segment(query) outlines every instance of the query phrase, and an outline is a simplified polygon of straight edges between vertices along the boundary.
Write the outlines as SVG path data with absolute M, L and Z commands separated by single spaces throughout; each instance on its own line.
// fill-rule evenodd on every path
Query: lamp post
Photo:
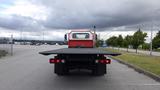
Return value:
M 13 34 L 12 34 L 10 39 L 11 49 L 11 57 L 13 54 Z
M 93 47 L 95 47 L 96 42 L 96 26 L 93 26 L 94 34 L 94 41 L 95 43 L 93 43 Z
M 151 38 L 150 45 L 150 55 L 152 55 L 152 42 L 153 34 L 152 36 L 153 32 L 153 22 L 152 20 L 151 32 L 151 36 L 150 40 Z
M 21 28 L 20 33 L 20 45 L 22 45 L 23 34 L 22 36 L 23 33 L 23 30 Z
M 96 26 L 93 26 L 94 34 L 96 34 Z
M 152 45 L 153 32 L 154 26 L 153 20 L 155 20 L 157 19 L 153 17 L 152 16 L 152 20 L 151 31 L 151 35 L 150 48 L 150 54 L 151 56 L 153 51 L 151 50 L 153 50 Z M 160 9 L 156 9 L 153 13 L 155 16 L 156 17 L 157 17 L 158 14 L 159 16 L 160 12 Z

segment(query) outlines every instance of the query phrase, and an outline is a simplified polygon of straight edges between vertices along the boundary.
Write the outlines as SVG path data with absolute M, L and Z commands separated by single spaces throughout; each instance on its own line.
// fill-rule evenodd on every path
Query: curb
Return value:
M 140 73 L 142 73 L 147 76 L 148 76 L 153 79 L 159 82 L 160 82 L 160 76 L 157 75 L 151 72 L 145 70 L 139 67 L 132 64 L 130 64 L 124 61 L 117 59 L 113 58 L 115 57 L 109 57 L 119 62 L 120 63 L 121 63 L 128 66 L 128 67 L 132 68 L 136 71 Z

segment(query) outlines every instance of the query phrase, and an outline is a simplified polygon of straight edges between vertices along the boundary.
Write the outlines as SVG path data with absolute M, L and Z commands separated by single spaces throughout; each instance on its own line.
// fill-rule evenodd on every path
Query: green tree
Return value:
M 119 47 L 122 47 L 123 45 L 123 39 L 122 35 L 119 35 L 117 39 L 117 43 Z
M 160 47 L 160 30 L 155 37 L 154 37 L 152 42 L 153 44 L 153 48 L 156 49 Z
M 110 38 L 106 40 L 106 44 L 109 46 L 115 46 L 113 47 L 117 46 L 117 37 L 115 36 L 114 36 L 110 37 Z
M 96 43 L 96 47 L 99 47 L 103 45 L 103 40 L 97 40 Z
M 131 45 L 133 36 L 128 35 L 124 38 L 123 42 L 123 46 L 127 48 L 127 53 L 128 51 L 129 45 Z
M 150 44 L 149 43 L 146 43 L 142 44 L 142 49 L 147 50 L 151 49 L 150 48 Z
M 147 37 L 147 33 L 143 33 L 140 29 L 138 31 L 134 33 L 132 41 L 133 48 L 136 49 L 136 53 L 137 53 L 137 49 L 139 45 L 142 45 L 145 41 L 145 37 Z

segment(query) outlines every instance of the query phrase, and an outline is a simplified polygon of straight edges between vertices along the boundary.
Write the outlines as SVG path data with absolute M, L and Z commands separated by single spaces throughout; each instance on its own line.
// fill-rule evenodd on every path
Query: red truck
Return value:
M 102 75 L 106 74 L 106 65 L 111 63 L 111 60 L 106 57 L 108 55 L 116 56 L 121 54 L 117 53 L 113 53 L 108 51 L 105 51 L 95 47 L 96 42 L 97 38 L 97 35 L 93 32 L 89 30 L 72 30 L 70 33 L 66 34 L 65 35 L 65 42 L 66 40 L 68 44 L 68 48 L 64 48 L 60 49 L 47 51 L 39 52 L 40 54 L 47 55 L 56 54 L 56 56 L 55 57 L 50 59 L 49 62 L 52 64 L 54 64 L 54 72 L 58 75 L 65 75 L 69 73 L 71 69 L 86 69 L 91 70 L 92 74 L 95 75 Z

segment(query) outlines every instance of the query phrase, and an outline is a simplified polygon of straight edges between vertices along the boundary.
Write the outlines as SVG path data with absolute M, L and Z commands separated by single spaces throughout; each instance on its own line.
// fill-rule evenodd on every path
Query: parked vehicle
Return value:
M 74 30 L 65 35 L 65 40 L 66 40 L 68 44 L 68 48 L 59 49 L 55 50 L 47 51 L 40 52 L 40 54 L 47 55 L 56 54 L 56 56 L 55 57 L 50 59 L 49 61 L 51 64 L 55 64 L 54 68 L 55 73 L 59 75 L 64 75 L 68 74 L 70 70 L 75 69 L 86 69 L 91 70 L 93 75 L 102 75 L 106 74 L 106 65 L 111 63 L 111 60 L 105 56 L 110 55 L 114 56 L 121 55 L 118 53 L 114 53 L 98 49 L 99 48 L 95 48 L 95 47 L 97 36 L 95 33 L 89 30 Z

